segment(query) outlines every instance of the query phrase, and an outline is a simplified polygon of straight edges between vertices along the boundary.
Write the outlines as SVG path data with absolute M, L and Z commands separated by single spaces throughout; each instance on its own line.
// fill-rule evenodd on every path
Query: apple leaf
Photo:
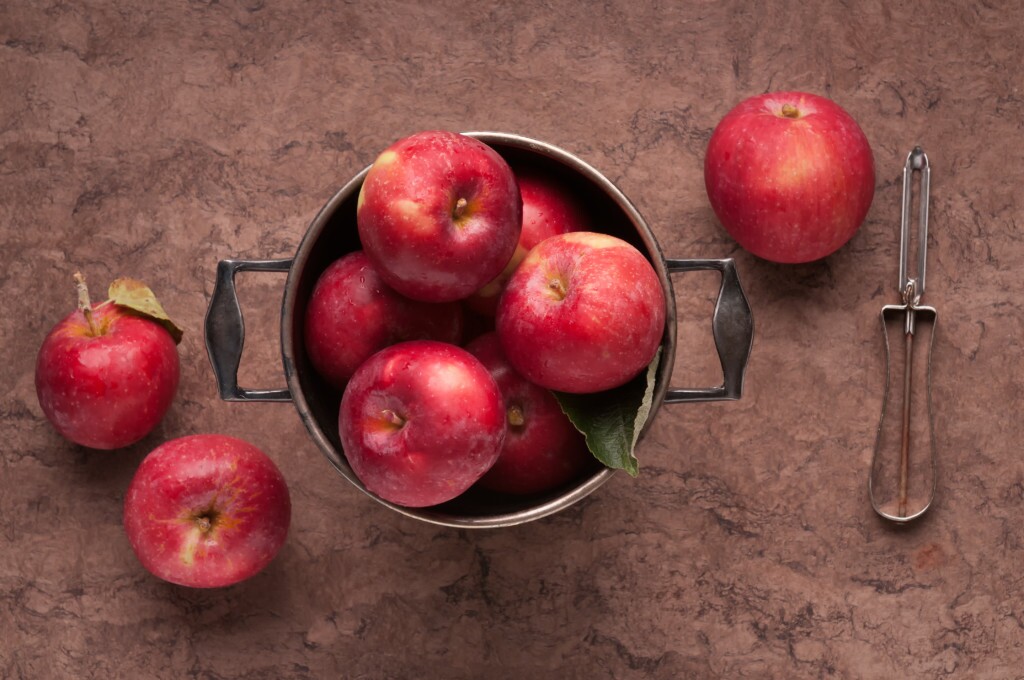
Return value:
M 635 446 L 652 407 L 655 380 L 661 356 L 660 347 L 646 371 L 629 382 L 615 389 L 593 394 L 571 394 L 559 392 L 554 393 L 562 409 L 576 428 L 584 435 L 588 447 L 592 454 L 607 467 L 624 470 L 635 478 L 639 472 L 639 464 L 634 454 Z
M 108 290 L 109 302 L 127 308 L 133 312 L 157 322 L 164 326 L 170 333 L 176 344 L 180 344 L 184 331 L 172 322 L 149 287 L 137 280 L 129 278 L 119 278 L 111 283 Z

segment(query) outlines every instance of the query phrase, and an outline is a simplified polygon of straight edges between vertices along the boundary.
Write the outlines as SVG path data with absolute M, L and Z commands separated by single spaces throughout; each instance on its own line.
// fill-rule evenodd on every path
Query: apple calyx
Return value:
M 202 551 L 201 544 L 211 535 L 221 522 L 221 514 L 212 502 L 207 508 L 193 511 L 184 517 L 183 521 L 194 526 L 194 531 L 189 532 L 189 536 L 182 546 L 179 556 L 182 563 L 189 566 L 194 565 L 198 552 Z
M 83 314 L 87 322 L 89 330 L 88 337 L 95 337 L 101 334 L 94 321 L 92 306 L 85 279 L 81 272 L 75 272 L 73 277 L 78 295 L 78 308 Z
M 204 534 L 210 533 L 216 521 L 216 514 L 211 511 L 205 513 L 195 517 L 195 523 L 198 529 Z
M 794 119 L 799 118 L 801 114 L 800 110 L 794 105 L 789 103 L 787 103 L 782 106 L 780 114 L 782 118 L 783 117 Z
M 512 404 L 507 408 L 506 415 L 508 424 L 514 428 L 521 428 L 525 423 L 525 417 L 521 406 L 517 404 Z

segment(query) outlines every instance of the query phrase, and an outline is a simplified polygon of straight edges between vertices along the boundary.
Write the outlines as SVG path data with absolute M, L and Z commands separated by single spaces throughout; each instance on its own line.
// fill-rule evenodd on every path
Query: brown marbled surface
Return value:
M 0 275 L 5 305 L 0 334 L 0 678 L 743 678 L 1024 678 L 1024 459 L 1021 269 L 1023 11 L 1018 3 L 756 2 L 405 2 L 195 1 L 135 3 L 12 0 L 0 4 Z M 561 145 L 605 172 L 636 203 L 670 257 L 735 257 L 757 322 L 754 349 L 741 402 L 663 407 L 640 449 L 641 477 L 618 475 L 585 501 L 554 517 L 507 530 L 459 531 L 408 520 L 362 496 L 331 470 L 289 404 L 230 404 L 219 401 L 201 337 L 202 322 L 220 257 L 289 257 L 324 200 L 396 137 L 431 127 L 513 131 Z M 857 117 L 874 147 L 879 185 L 867 222 L 847 246 L 821 263 L 784 268 L 738 251 L 715 221 L 702 187 L 703 151 L 715 122 L 740 99 L 772 88 L 825 93 Z M 280 556 L 254 580 L 222 591 L 193 591 L 161 583 L 140 568 L 121 529 L 121 501 L 136 464 L 161 440 L 195 431 L 234 434 L 258 444 L 278 462 L 291 487 L 295 512 L 290 537 Z M 144 278 L 185 329 L 181 393 L 164 423 L 143 442 L 117 454 L 87 451 L 60 440 L 41 414 L 33 388 L 34 355 L 46 332 L 75 303 L 69 277 L 79 267 L 99 287 L 118 274 Z M 933 165 L 928 301 L 939 309 L 933 388 L 940 471 L 937 505 L 919 524 L 901 531 L 876 520 L 866 500 L 866 478 L 880 404 L 884 366 L 877 314 L 895 295 L 900 169 L 912 145 L 923 144 Z M 240 275 L 249 336 L 241 377 L 249 385 L 280 386 L 278 311 L 283 275 Z M 676 383 L 715 380 L 707 322 L 715 276 L 677 278 L 681 334 Z

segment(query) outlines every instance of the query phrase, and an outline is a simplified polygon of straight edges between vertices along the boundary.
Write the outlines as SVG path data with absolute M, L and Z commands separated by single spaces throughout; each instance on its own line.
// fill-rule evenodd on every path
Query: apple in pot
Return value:
M 140 465 L 129 486 L 124 503 L 124 527 L 135 554 L 146 569 L 160 578 L 175 584 L 199 588 L 222 587 L 248 579 L 263 569 L 275 556 L 285 541 L 290 523 L 291 504 L 287 485 L 277 466 L 258 448 L 242 440 L 222 435 L 192 435 L 168 441 L 151 452 Z
M 836 251 L 851 238 L 863 222 L 873 199 L 875 178 L 872 152 L 866 136 L 853 118 L 836 103 L 816 95 L 799 92 L 778 92 L 752 97 L 738 104 L 717 125 L 708 144 L 704 167 L 706 189 L 711 204 L 722 225 L 741 246 L 761 258 L 782 263 L 802 263 L 820 259 Z
M 556 176 L 536 170 L 513 166 L 523 203 L 522 227 L 519 241 L 514 253 L 501 274 L 467 299 L 467 305 L 478 313 L 494 316 L 500 296 L 513 273 L 531 249 L 546 238 L 568 232 L 590 230 L 585 211 L 568 187 L 562 184 Z
M 494 149 L 471 137 L 447 131 L 423 131 L 397 141 L 379 155 L 365 177 L 357 201 L 357 227 L 362 247 L 387 284 L 406 297 L 429 302 L 444 302 L 464 299 L 497 276 L 513 256 L 522 225 L 522 201 L 513 171 Z
M 461 306 L 457 303 L 429 303 L 412 300 L 400 295 L 384 283 L 364 252 L 358 251 L 348 254 L 331 264 L 320 276 L 311 295 L 304 321 L 305 346 L 311 362 L 318 373 L 340 390 L 359 366 L 376 351 L 398 342 L 416 339 L 430 339 L 457 344 L 461 340 L 463 326 Z
M 471 487 L 497 460 L 506 434 L 505 411 L 499 389 L 485 367 L 464 349 L 442 342 L 420 340 L 396 344 L 379 351 L 358 368 L 345 389 L 339 411 L 339 432 L 344 452 L 354 472 L 367 489 L 387 501 L 409 507 L 425 507 L 451 500 Z
M 503 349 L 510 363 L 526 379 L 548 389 L 572 393 L 589 393 L 607 390 L 629 381 L 651 362 L 662 340 L 666 314 L 665 297 L 658 276 L 645 256 L 628 242 L 603 233 L 575 232 L 548 238 L 532 249 L 509 281 L 497 307 L 496 328 Z
M 111 299 L 96 305 L 92 304 L 83 276 L 75 273 L 79 302 L 78 308 L 53 327 L 46 337 L 37 356 L 35 374 L 37 397 L 44 414 L 62 436 L 82 446 L 108 450 L 127 446 L 140 440 L 159 424 L 173 401 L 179 382 L 179 360 L 176 345 L 182 333 L 168 319 L 148 288 L 133 279 L 119 279 L 110 286 Z
M 490 372 L 502 394 L 507 422 L 507 435 L 499 458 L 478 483 L 481 488 L 511 494 L 524 495 L 552 490 L 576 478 L 594 459 L 587 448 L 585 439 L 567 417 L 550 391 L 527 380 L 517 373 L 505 356 L 496 333 L 491 332 L 476 339 L 466 347 Z

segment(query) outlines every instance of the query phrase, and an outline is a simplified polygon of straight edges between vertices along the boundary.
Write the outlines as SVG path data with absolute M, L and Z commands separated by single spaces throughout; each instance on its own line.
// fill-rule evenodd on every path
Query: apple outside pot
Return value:
M 379 502 L 407 516 L 439 525 L 470 528 L 511 526 L 535 520 L 567 508 L 593 492 L 615 473 L 596 462 L 574 481 L 549 493 L 519 497 L 492 494 L 476 488 L 444 504 L 419 508 L 400 506 L 371 494 L 351 469 L 342 448 L 336 427 L 341 394 L 316 373 L 306 353 L 303 333 L 306 308 L 320 274 L 342 255 L 360 249 L 356 221 L 356 204 L 368 167 L 343 186 L 314 217 L 293 258 L 274 260 L 221 260 L 218 265 L 215 286 L 206 317 L 206 345 L 222 399 L 229 401 L 292 401 L 313 440 L 338 472 L 350 483 Z M 512 164 L 540 169 L 559 176 L 597 217 L 601 230 L 632 243 L 649 259 L 663 287 L 666 305 L 665 327 L 651 410 L 641 438 L 663 403 L 739 399 L 753 336 L 753 319 L 732 259 L 666 259 L 649 226 L 634 206 L 610 180 L 575 155 L 550 144 L 507 133 L 473 132 L 466 134 L 486 143 Z M 712 320 L 713 333 L 723 372 L 723 384 L 708 388 L 678 388 L 669 386 L 676 347 L 676 309 L 671 275 L 694 270 L 718 270 L 723 277 Z M 240 271 L 287 272 L 281 314 L 281 346 L 286 387 L 278 389 L 249 389 L 238 386 L 237 373 L 244 341 L 244 323 L 234 284 L 235 274 Z

